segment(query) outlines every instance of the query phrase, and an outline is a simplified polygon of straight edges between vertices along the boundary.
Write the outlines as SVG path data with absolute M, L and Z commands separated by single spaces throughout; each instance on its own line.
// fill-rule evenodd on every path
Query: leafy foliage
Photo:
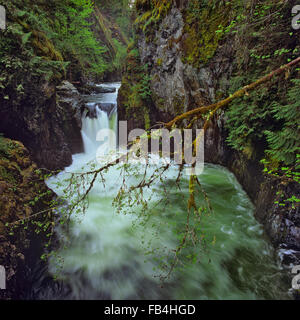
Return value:
M 296 155 L 299 150 L 299 128 L 297 122 L 299 118 L 299 106 L 297 90 L 299 91 L 299 77 L 296 70 L 288 70 L 285 75 L 273 81 L 259 90 L 232 103 L 227 114 L 228 144 L 237 150 L 243 151 L 250 157 L 255 158 L 254 151 L 261 156 L 265 153 L 272 161 L 281 162 L 287 165 L 293 165 L 296 159 Z M 235 66 L 235 73 L 231 79 L 230 88 L 231 93 L 256 79 L 261 75 L 298 57 L 297 38 L 290 30 L 289 20 L 291 8 L 291 4 L 271 1 L 260 3 L 249 1 L 250 13 L 239 12 L 232 27 L 228 30 L 228 34 L 235 37 L 237 62 Z
M 55 27 L 55 32 L 53 35 L 58 48 L 69 60 L 73 61 L 72 67 L 74 67 L 78 62 L 81 69 L 98 74 L 103 73 L 106 67 L 103 58 L 103 54 L 107 49 L 99 44 L 90 28 L 91 24 L 88 20 L 93 11 L 93 4 L 91 1 L 83 0 L 71 0 L 67 6 L 64 2 L 59 2 L 56 7 L 54 23 Z
M 13 60 L 12 53 L 22 52 L 20 67 L 33 59 L 47 75 L 52 80 L 56 70 L 57 64 L 48 62 L 62 62 L 58 66 L 62 77 L 67 77 L 79 79 L 81 76 L 102 78 L 106 71 L 112 71 L 111 64 L 120 70 L 125 58 L 125 49 L 128 41 L 126 35 L 122 34 L 119 39 L 111 39 L 121 32 L 117 24 L 112 22 L 108 25 L 99 26 L 99 22 L 96 18 L 96 4 L 105 8 L 114 15 L 113 19 L 118 19 L 130 35 L 130 12 L 127 1 L 123 1 L 122 5 L 101 0 L 96 2 L 89 0 L 40 1 L 37 5 L 30 1 L 16 0 L 8 3 L 1 0 L 0 3 L 7 8 L 8 27 L 1 38 L 1 44 L 0 55 L 9 55 Z M 109 49 L 105 33 L 110 33 L 110 42 L 115 44 L 114 57 L 106 56 Z M 114 29 L 112 33 L 109 28 Z M 41 58 L 37 61 L 36 57 Z M 44 65 L 46 60 L 48 64 Z M 116 8 L 112 9 L 115 4 Z
M 272 114 L 269 105 L 269 95 L 268 90 L 265 88 L 251 94 L 251 96 L 245 96 L 233 102 L 226 114 L 227 117 L 226 126 L 229 130 L 229 132 L 227 140 L 230 146 L 237 150 L 244 151 L 248 145 L 262 141 L 264 137 L 264 131 L 268 128 L 273 128 Z M 232 79 L 232 85 L 230 91 L 233 92 L 246 85 L 244 77 L 238 76 Z
M 24 33 L 23 27 L 18 24 L 12 24 L 8 26 L 0 40 L 0 70 L 1 74 L 0 79 L 0 92 L 1 106 L 5 109 L 7 105 L 18 105 L 23 98 L 26 92 L 28 92 L 31 85 L 47 81 L 54 81 L 63 77 L 69 63 L 58 60 L 52 60 L 36 55 L 34 49 L 28 41 L 30 37 L 30 33 Z
M 288 104 L 284 105 L 274 102 L 272 109 L 274 119 L 281 123 L 280 130 L 276 131 L 265 131 L 266 136 L 269 147 L 267 153 L 273 158 L 288 165 L 294 164 L 298 153 L 300 153 L 300 128 L 299 124 L 300 114 L 300 79 L 293 80 L 294 86 L 289 89 L 288 94 Z

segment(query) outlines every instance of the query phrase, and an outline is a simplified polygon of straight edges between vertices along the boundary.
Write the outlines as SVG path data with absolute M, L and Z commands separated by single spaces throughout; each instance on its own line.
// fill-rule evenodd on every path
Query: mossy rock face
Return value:
M 213 73 L 208 67 L 206 71 L 202 70 L 209 60 L 214 57 L 219 47 L 219 42 L 223 34 L 216 31 L 223 26 L 227 26 L 229 19 L 230 6 L 226 6 L 224 3 L 216 5 L 215 10 L 212 3 L 203 4 L 198 1 L 190 0 L 183 6 L 173 1 L 170 7 L 160 16 L 159 20 L 155 21 L 154 7 L 160 2 L 152 1 L 152 9 L 140 10 L 136 23 L 137 29 L 137 46 L 140 52 L 142 63 L 148 63 L 151 77 L 152 98 L 158 110 L 164 114 L 164 120 L 168 120 L 177 115 L 192 108 L 197 104 L 201 105 L 211 103 L 215 96 L 211 78 Z M 196 4 L 196 11 L 191 4 Z
M 184 113 L 185 109 L 185 101 L 184 96 L 176 95 L 175 96 L 173 99 L 173 103 L 172 103 L 174 107 L 174 111 L 175 115 L 179 115 L 183 113 Z
M 47 221 L 51 222 L 51 218 L 48 214 L 37 216 L 33 219 L 28 218 L 34 214 L 49 208 L 49 204 L 53 197 L 53 192 L 48 189 L 44 182 L 43 176 L 35 163 L 30 158 L 28 150 L 19 142 L 0 137 L 0 142 L 0 265 L 4 266 L 7 272 L 7 291 L 0 291 L 0 298 L 7 299 L 14 298 L 15 292 L 18 286 L 18 281 L 25 281 L 22 271 L 28 262 L 26 253 L 29 249 L 35 236 L 35 228 L 33 222 Z M 41 241 L 40 245 L 42 248 L 42 236 L 39 240 Z M 38 243 L 34 243 L 35 247 L 39 247 Z M 28 219 L 23 222 L 19 222 L 23 219 Z M 39 241 L 36 237 L 34 241 Z M 39 256 L 39 251 L 35 253 Z
M 168 121 L 175 116 L 192 108 L 197 104 L 202 104 L 210 103 L 214 98 L 214 94 L 211 81 L 212 73 L 208 70 L 204 72 L 200 69 L 214 56 L 219 44 L 222 34 L 216 32 L 220 26 L 227 26 L 229 19 L 230 6 L 226 6 L 223 2 L 214 8 L 212 3 L 203 4 L 198 1 L 190 0 L 183 6 L 180 1 L 156 0 L 150 1 L 136 1 L 138 16 L 135 23 L 136 33 L 135 43 L 130 45 L 128 52 L 127 62 L 119 95 L 119 113 L 122 119 L 129 119 L 136 124 L 146 126 L 145 114 L 155 113 L 149 106 L 149 102 L 142 99 L 140 93 L 142 89 L 140 85 L 144 74 L 150 75 L 151 99 L 159 116 L 158 121 Z M 148 66 L 146 71 L 139 67 L 143 64 Z
M 169 12 L 173 4 L 173 0 L 151 0 L 153 1 L 147 0 L 138 0 L 136 3 L 136 7 L 139 15 L 135 22 L 136 28 L 141 31 L 146 35 L 147 42 L 153 41 L 154 39 L 155 32 L 158 26 L 161 21 Z
M 4 221 L 10 223 L 28 216 L 27 214 L 44 206 L 49 200 L 49 196 L 53 194 L 46 186 L 40 171 L 35 163 L 30 158 L 28 150 L 19 142 L 1 138 L 2 149 L 0 151 L 0 185 L 1 189 L 0 198 L 1 219 L 0 226 L 0 233 L 4 233 Z M 28 203 L 39 194 L 43 194 L 46 193 L 44 197 L 32 204 Z M 5 152 L 3 152 L 3 145 L 5 145 Z
M 183 16 L 185 21 L 184 32 L 181 43 L 181 47 L 183 52 L 183 62 L 188 63 L 198 68 L 208 62 L 214 55 L 218 47 L 219 42 L 223 35 L 220 28 L 228 25 L 229 21 L 230 6 L 226 5 L 222 5 L 212 8 L 207 4 L 205 8 L 199 1 L 191 0 Z

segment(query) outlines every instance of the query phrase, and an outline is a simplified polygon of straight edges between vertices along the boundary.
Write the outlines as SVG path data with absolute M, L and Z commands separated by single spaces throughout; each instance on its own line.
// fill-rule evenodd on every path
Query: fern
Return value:
M 272 111 L 274 115 L 274 119 L 282 123 L 280 130 L 274 131 L 265 130 L 265 133 L 267 140 L 269 146 L 266 152 L 273 158 L 288 165 L 291 165 L 295 163 L 297 155 L 300 151 L 300 127 L 299 123 L 300 115 L 300 79 L 295 79 L 291 81 L 295 84 L 288 92 L 288 100 L 289 104 L 283 106 L 275 102 L 273 105 Z
M 226 127 L 228 130 L 228 136 L 227 141 L 230 146 L 239 151 L 247 151 L 252 144 L 256 150 L 260 148 L 259 152 L 264 152 L 273 159 L 286 165 L 293 165 L 296 160 L 296 156 L 300 151 L 300 129 L 299 125 L 300 113 L 300 79 L 294 79 L 290 88 L 286 94 L 281 93 L 274 84 L 270 87 L 261 89 L 232 103 L 226 115 L 227 116 Z M 231 91 L 243 86 L 245 81 L 244 77 L 238 76 L 232 79 Z M 285 98 L 286 103 L 278 103 L 278 95 L 283 102 Z

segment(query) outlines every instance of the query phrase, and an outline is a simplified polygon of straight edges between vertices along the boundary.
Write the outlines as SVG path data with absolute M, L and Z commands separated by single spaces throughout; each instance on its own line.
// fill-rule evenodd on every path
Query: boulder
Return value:
M 109 87 L 104 85 L 86 84 L 86 85 L 79 87 L 78 86 L 78 91 L 82 94 L 88 95 L 91 94 L 99 94 L 112 93 L 116 92 L 117 89 L 114 87 Z

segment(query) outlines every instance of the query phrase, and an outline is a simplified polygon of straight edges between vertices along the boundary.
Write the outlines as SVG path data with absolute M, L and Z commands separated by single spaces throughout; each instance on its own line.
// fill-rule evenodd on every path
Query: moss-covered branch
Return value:
M 216 103 L 208 106 L 203 106 L 192 110 L 182 114 L 176 117 L 169 122 L 164 124 L 165 127 L 169 129 L 173 127 L 178 122 L 195 116 L 199 118 L 204 114 L 208 112 L 212 115 L 218 110 L 227 106 L 234 100 L 248 94 L 251 91 L 255 89 L 260 86 L 260 85 L 269 81 L 276 76 L 286 71 L 293 66 L 297 65 L 300 61 L 300 56 L 289 63 L 284 65 L 265 76 L 250 84 L 245 86 L 228 97 L 227 98 Z M 207 127 L 207 121 L 205 127 Z

